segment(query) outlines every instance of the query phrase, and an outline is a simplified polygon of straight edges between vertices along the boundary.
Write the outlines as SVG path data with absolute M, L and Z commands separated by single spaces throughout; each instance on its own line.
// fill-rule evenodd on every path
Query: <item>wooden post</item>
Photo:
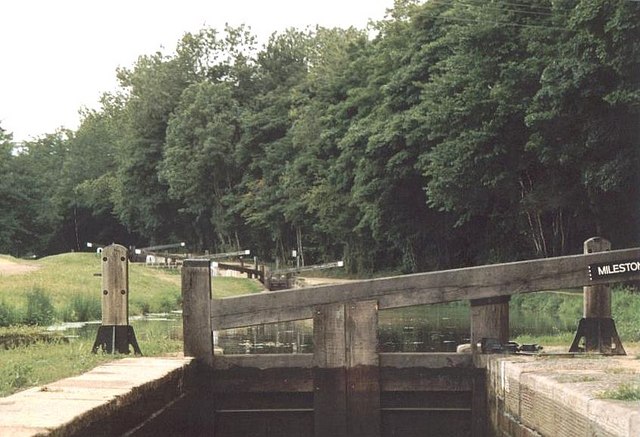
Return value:
M 627 355 L 620 340 L 612 318 L 611 303 L 611 290 L 608 284 L 583 286 L 583 317 L 579 322 L 577 333 L 568 352 L 598 352 L 609 355 Z M 611 243 L 606 239 L 599 237 L 594 237 L 584 241 L 584 254 L 611 251 Z M 584 337 L 584 349 L 579 345 Z
M 119 326 L 125 326 L 129 324 L 128 315 L 128 273 L 127 250 L 124 246 L 114 244 L 104 248 L 102 255 L 102 325 Z
M 208 366 L 213 366 L 213 334 L 211 322 L 211 273 L 209 260 L 193 259 L 184 261 L 182 271 L 183 326 L 184 352 L 185 356 L 192 356 Z
M 315 309 L 313 321 L 314 351 L 313 361 L 314 367 L 314 437 L 348 437 L 347 424 L 346 366 L 345 304 L 327 304 Z
M 377 330 L 378 326 L 378 308 L 377 301 L 360 301 L 346 305 L 346 337 L 347 369 L 347 428 L 349 436 L 358 437 L 376 437 L 381 435 L 380 390 L 379 363 Z
M 611 318 L 611 290 L 608 284 L 588 286 L 583 287 L 583 318 Z M 584 254 L 609 251 L 611 250 L 611 243 L 606 239 L 598 237 L 594 237 L 584 241 Z
M 483 338 L 490 339 L 495 339 L 500 344 L 506 344 L 509 340 L 509 304 L 510 296 L 498 296 L 500 297 L 472 300 L 470 301 L 471 307 L 471 348 L 474 353 L 480 352 L 478 344 Z
M 133 328 L 129 325 L 128 312 L 129 289 L 128 270 L 128 251 L 124 246 L 113 244 L 104 248 L 102 252 L 102 296 L 101 300 L 102 318 L 102 324 L 99 328 L 92 350 L 95 354 L 100 348 L 107 353 L 119 353 L 128 354 L 130 344 L 138 355 L 142 354 L 137 342 Z
M 381 423 L 380 414 L 379 361 L 377 350 L 377 301 L 365 301 L 346 304 L 329 304 L 316 308 L 314 312 L 314 419 L 315 437 L 375 437 L 380 436 Z

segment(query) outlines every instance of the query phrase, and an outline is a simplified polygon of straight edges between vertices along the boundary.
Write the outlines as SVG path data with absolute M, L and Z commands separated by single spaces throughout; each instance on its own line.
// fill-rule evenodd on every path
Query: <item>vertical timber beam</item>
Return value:
M 129 297 L 128 250 L 122 245 L 113 244 L 104 248 L 102 252 L 102 297 L 101 301 L 102 317 L 102 324 L 99 328 L 92 350 L 95 354 L 100 348 L 106 352 L 112 354 L 116 352 L 126 354 L 130 353 L 129 345 L 133 346 L 134 352 L 138 355 L 142 354 L 133 329 L 129 324 L 129 312 L 128 307 Z
M 211 273 L 209 260 L 193 259 L 184 261 L 182 269 L 183 328 L 184 346 L 184 355 L 195 357 L 198 361 L 211 367 L 213 363 L 213 335 L 211 321 Z
M 479 345 L 483 339 L 493 339 L 501 345 L 506 344 L 509 340 L 509 304 L 510 296 L 500 296 L 500 297 L 472 300 L 470 304 L 471 308 L 471 347 L 473 352 L 476 369 L 473 379 L 472 400 L 472 437 L 481 437 L 487 434 L 487 407 L 488 403 L 485 372 L 486 360 L 480 359 L 482 351 Z
M 581 339 L 584 338 L 584 352 L 598 352 L 609 355 L 627 355 L 620 340 L 612 318 L 611 303 L 611 292 L 609 284 L 583 286 L 583 317 L 579 323 L 576 335 L 569 351 L 574 352 L 582 351 L 579 345 Z M 584 254 L 611 251 L 611 242 L 601 237 L 594 237 L 584 241 Z
M 509 339 L 509 304 L 510 296 L 501 296 L 499 297 L 471 300 L 471 348 L 474 353 L 479 353 L 480 351 L 478 344 L 484 338 L 493 339 L 497 340 L 500 344 L 506 344 Z
M 583 318 L 611 318 L 611 291 L 608 283 L 603 285 L 583 286 Z M 611 243 L 603 238 L 595 237 L 589 239 L 584 242 L 584 254 L 608 251 L 611 251 Z
M 314 310 L 313 328 L 314 348 L 314 355 L 313 359 L 314 369 L 314 437 L 348 437 L 347 426 L 346 364 L 345 304 L 329 304 L 318 307 Z
M 314 423 L 315 437 L 379 437 L 381 432 L 379 362 L 377 332 L 378 314 L 377 301 L 365 301 L 346 304 L 330 304 L 317 307 L 314 312 Z
M 380 386 L 378 344 L 377 332 L 378 328 L 378 301 L 369 301 L 353 302 L 346 305 L 347 398 L 347 427 L 348 435 L 352 437 L 380 437 L 381 433 Z
M 127 249 L 123 246 L 114 244 L 104 248 L 102 255 L 102 325 L 109 326 L 125 326 L 129 324 L 128 315 L 128 292 L 129 288 L 128 267 L 128 256 Z

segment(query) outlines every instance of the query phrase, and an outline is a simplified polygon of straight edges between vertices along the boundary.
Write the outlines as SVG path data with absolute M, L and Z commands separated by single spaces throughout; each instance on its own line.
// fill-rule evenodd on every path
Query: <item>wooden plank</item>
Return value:
M 422 368 L 427 369 L 456 368 L 469 369 L 474 368 L 472 354 L 450 353 L 379 353 L 379 367 L 400 368 Z M 217 355 L 213 366 L 217 370 L 225 370 L 244 367 L 260 369 L 277 368 L 313 368 L 313 354 L 304 354 L 284 354 L 222 355 Z
M 361 301 L 349 303 L 346 307 L 346 341 L 347 381 L 347 425 L 348 435 L 352 437 L 376 437 L 381 435 L 380 396 L 379 367 L 379 357 L 377 353 L 378 341 L 377 337 L 378 319 L 377 301 Z
M 184 355 L 193 356 L 206 365 L 213 366 L 213 333 L 211 325 L 211 285 L 210 262 L 206 260 L 186 260 L 183 265 L 182 272 L 183 327 L 184 347 Z
M 352 301 L 377 299 L 381 309 L 456 301 L 489 298 L 523 293 L 602 284 L 620 279 L 604 277 L 591 279 L 587 267 L 592 264 L 640 259 L 640 248 L 613 251 L 534 260 L 408 275 L 399 277 L 357 281 L 351 283 L 263 293 L 222 299 L 215 299 L 212 312 L 214 330 L 258 324 L 301 319 L 313 317 L 313 307 L 333 303 L 347 303 Z M 640 271 L 626 275 L 625 280 L 640 280 Z
M 398 368 L 425 368 L 429 369 L 450 368 L 462 368 L 469 369 L 474 368 L 472 354 L 452 353 L 379 353 L 380 367 Z
M 333 304 L 319 307 L 314 310 L 314 370 L 314 437 L 348 437 L 347 422 L 346 365 L 345 308 L 344 304 Z
M 461 368 L 400 368 L 380 367 L 380 383 L 382 392 L 471 392 L 472 388 L 472 376 L 475 369 Z
M 246 368 L 233 368 L 225 370 L 214 370 L 210 379 L 212 390 L 216 393 L 263 393 L 267 394 L 280 393 L 307 393 L 311 396 L 314 396 L 314 373 L 312 369 L 306 368 L 270 368 L 266 369 Z
M 123 246 L 114 244 L 104 248 L 102 254 L 102 326 L 124 326 L 128 325 L 128 296 L 129 292 L 128 275 L 128 266 L 127 249 Z
M 217 370 L 226 370 L 234 368 L 253 368 L 258 369 L 281 368 L 313 368 L 313 354 L 264 354 L 242 355 L 228 354 L 230 355 L 215 355 L 214 368 Z

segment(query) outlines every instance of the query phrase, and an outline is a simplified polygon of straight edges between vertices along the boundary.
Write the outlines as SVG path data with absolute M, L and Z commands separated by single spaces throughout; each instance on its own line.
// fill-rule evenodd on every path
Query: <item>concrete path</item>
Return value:
M 135 410 L 135 414 L 115 415 L 121 423 L 117 424 L 106 423 L 102 428 L 124 429 L 135 421 L 160 409 L 175 396 L 179 396 L 184 390 L 192 368 L 192 358 L 154 358 L 141 357 L 121 359 L 98 367 L 82 375 L 61 380 L 47 385 L 26 390 L 4 398 L 0 398 L 0 436 L 22 437 L 53 434 L 57 436 L 75 435 L 85 429 L 104 420 L 118 410 Z

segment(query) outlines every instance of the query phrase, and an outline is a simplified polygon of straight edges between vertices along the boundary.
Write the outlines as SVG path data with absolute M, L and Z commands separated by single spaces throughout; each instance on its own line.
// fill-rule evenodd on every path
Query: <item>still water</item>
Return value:
M 451 304 L 431 305 L 380 311 L 378 332 L 380 352 L 438 352 L 455 351 L 458 344 L 469 343 L 470 328 L 469 315 L 469 305 L 461 303 Z M 226 354 L 296 353 L 313 353 L 312 330 L 312 320 L 302 320 L 219 331 L 214 334 L 216 346 Z M 578 320 L 565 320 L 546 314 L 526 314 L 511 310 L 510 319 L 512 339 L 522 334 L 528 334 L 536 336 L 556 334 L 562 332 L 575 332 Z M 132 317 L 130 322 L 133 327 L 143 352 L 145 339 L 154 336 L 159 336 L 177 339 L 182 337 L 182 320 L 179 312 L 163 314 L 153 314 L 142 317 Z M 71 338 L 77 337 L 94 340 L 100 322 L 91 323 L 70 323 L 51 327 L 50 330 L 63 330 L 65 334 Z
M 457 346 L 469 342 L 470 332 L 469 304 L 457 303 L 454 304 L 431 305 L 380 311 L 378 329 L 380 352 L 440 352 L 455 351 Z M 311 320 L 305 320 L 220 331 L 215 335 L 216 345 L 227 354 L 293 353 L 313 353 L 312 334 L 313 329 Z M 513 338 L 523 334 L 538 336 L 545 335 L 553 335 L 563 332 L 575 332 L 579 319 L 563 319 L 552 315 L 511 311 L 510 316 L 510 331 Z

